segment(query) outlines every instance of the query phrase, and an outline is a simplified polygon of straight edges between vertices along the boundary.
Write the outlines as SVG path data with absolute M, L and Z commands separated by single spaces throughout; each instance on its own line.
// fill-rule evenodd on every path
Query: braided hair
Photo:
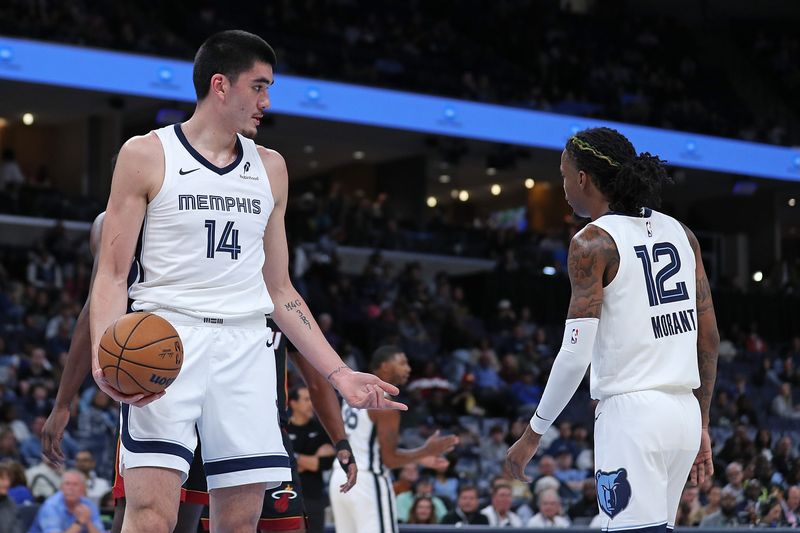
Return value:
M 567 141 L 566 150 L 570 158 L 577 168 L 589 174 L 594 184 L 609 201 L 610 210 L 633 216 L 640 216 L 643 207 L 660 208 L 662 184 L 671 182 L 665 167 L 665 162 L 658 157 L 646 152 L 637 155 L 635 148 L 627 138 L 616 130 L 604 127 L 581 130 Z

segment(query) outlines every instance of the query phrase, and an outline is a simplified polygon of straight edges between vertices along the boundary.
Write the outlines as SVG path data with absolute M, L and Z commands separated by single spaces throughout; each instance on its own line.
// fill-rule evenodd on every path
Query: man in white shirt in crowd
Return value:
M 537 502 L 538 502 L 539 512 L 532 517 L 527 523 L 527 527 L 536 528 L 565 528 L 571 525 L 570 519 L 560 515 L 561 511 L 561 499 L 555 489 L 547 489 L 539 494 Z
M 481 510 L 481 514 L 485 515 L 488 518 L 490 526 L 512 527 L 523 527 L 522 520 L 511 510 L 512 500 L 512 490 L 510 485 L 506 483 L 496 482 L 492 488 L 491 501 L 490 505 Z

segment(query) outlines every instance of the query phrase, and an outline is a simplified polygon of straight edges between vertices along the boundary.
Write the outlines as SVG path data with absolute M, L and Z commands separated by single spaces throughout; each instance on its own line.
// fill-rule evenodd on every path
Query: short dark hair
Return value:
M 582 170 L 591 176 L 593 182 L 608 200 L 610 209 L 628 215 L 638 216 L 642 207 L 660 208 L 662 184 L 671 182 L 662 159 L 645 151 L 637 155 L 636 149 L 626 137 L 616 130 L 605 127 L 583 129 L 566 142 L 566 151 L 578 170 Z
M 398 354 L 404 352 L 401 348 L 395 345 L 385 345 L 376 349 L 373 353 L 370 362 L 370 369 L 374 371 L 378 369 L 383 363 L 389 361 Z
M 478 489 L 475 485 L 467 484 L 463 485 L 461 485 L 458 489 L 458 493 L 459 497 L 463 492 L 471 491 L 474 491 L 478 497 L 479 495 L 480 497 L 480 493 Z
M 298 401 L 299 399 L 299 391 L 302 389 L 307 389 L 307 386 L 303 384 L 304 385 L 300 385 L 292 387 L 289 391 L 287 396 L 289 401 Z
M 210 80 L 216 74 L 222 74 L 229 78 L 233 84 L 241 73 L 249 69 L 258 61 L 269 64 L 274 67 L 277 61 L 273 48 L 262 38 L 254 34 L 241 30 L 227 30 L 215 34 L 208 38 L 199 48 L 194 58 L 193 77 L 193 82 L 198 100 L 202 100 L 208 95 L 210 88 Z

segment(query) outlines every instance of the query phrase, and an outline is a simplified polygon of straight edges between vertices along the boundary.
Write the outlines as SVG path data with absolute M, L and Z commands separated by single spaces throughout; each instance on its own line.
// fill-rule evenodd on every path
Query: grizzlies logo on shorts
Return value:
M 612 519 L 627 507 L 631 497 L 631 486 L 627 477 L 627 472 L 624 467 L 612 472 L 605 472 L 599 469 L 596 473 L 597 498 L 600 509 Z

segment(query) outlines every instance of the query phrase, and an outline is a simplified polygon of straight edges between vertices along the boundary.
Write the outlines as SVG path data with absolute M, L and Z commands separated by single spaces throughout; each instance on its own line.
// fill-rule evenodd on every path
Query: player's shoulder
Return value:
M 601 227 L 593 223 L 589 223 L 582 229 L 575 234 L 571 240 L 570 245 L 570 251 L 575 250 L 585 250 L 590 251 L 594 249 L 603 249 L 609 247 L 616 250 L 616 245 L 614 240 L 608 231 Z
M 152 131 L 144 135 L 133 136 L 124 143 L 120 151 L 120 157 L 124 155 L 130 158 L 151 158 L 154 154 L 162 150 L 161 142 L 156 133 Z
M 285 173 L 286 167 L 285 159 L 279 152 L 273 149 L 267 148 L 261 145 L 256 145 L 257 151 L 268 172 L 271 170 L 283 170 Z
M 682 222 L 675 219 L 678 223 L 683 229 L 686 234 L 688 240 L 691 247 L 696 253 L 699 252 L 700 248 L 699 242 L 696 236 L 692 230 L 688 226 Z

